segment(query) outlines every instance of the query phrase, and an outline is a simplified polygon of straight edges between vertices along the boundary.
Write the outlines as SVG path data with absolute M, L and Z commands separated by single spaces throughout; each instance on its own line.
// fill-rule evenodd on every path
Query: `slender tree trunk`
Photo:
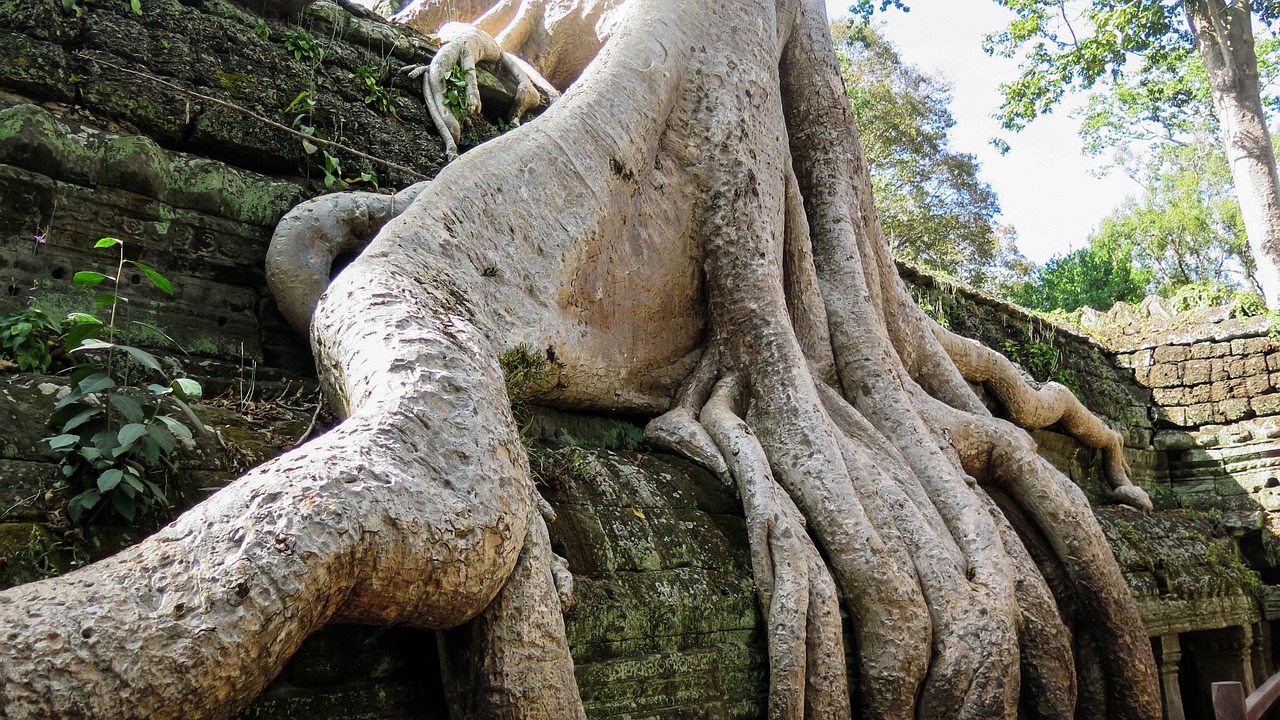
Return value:
M 1259 79 L 1252 26 L 1251 3 L 1247 0 L 1237 0 L 1228 6 L 1220 0 L 1186 0 L 1185 7 L 1201 60 L 1209 79 L 1213 104 L 1217 114 L 1249 244 L 1257 267 L 1256 277 L 1270 310 L 1280 310 L 1280 184 L 1272 142 L 1261 103 Z

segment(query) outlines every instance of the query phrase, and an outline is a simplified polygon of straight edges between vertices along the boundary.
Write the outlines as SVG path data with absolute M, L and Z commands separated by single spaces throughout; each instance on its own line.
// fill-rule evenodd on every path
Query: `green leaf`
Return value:
M 117 487 L 123 478 L 123 472 L 119 469 L 113 468 L 105 471 L 97 478 L 96 485 L 100 493 L 108 493 Z
M 137 440 L 147 433 L 147 425 L 139 423 L 131 423 L 122 427 L 118 433 L 118 448 L 116 452 L 118 456 L 129 450 Z
M 146 488 L 141 481 L 140 477 L 132 470 L 126 470 L 123 477 L 124 483 L 139 493 L 146 493 Z
M 42 439 L 54 450 L 68 449 L 74 446 L 80 440 L 80 436 L 75 434 L 64 434 Z
M 86 340 L 96 337 L 102 328 L 102 324 L 86 324 L 75 325 L 63 335 L 63 342 L 68 349 L 73 351 L 81 346 Z
M 73 351 L 105 350 L 116 347 L 114 343 L 110 343 L 96 338 L 85 338 Z
M 68 508 L 68 516 L 72 523 L 78 524 L 85 511 L 91 510 L 98 505 L 101 499 L 101 494 L 96 490 L 87 490 L 75 496 L 69 501 Z
M 101 293 L 94 296 L 95 308 L 102 309 L 111 307 L 126 301 L 123 297 L 110 293 Z
M 167 497 L 161 488 L 149 480 L 143 478 L 143 481 L 151 492 L 155 498 L 157 498 L 161 503 L 168 504 Z
M 84 424 L 101 413 L 102 409 L 98 407 L 89 407 L 82 410 L 66 421 L 62 428 L 64 433 L 68 432 Z
M 130 423 L 142 423 L 145 417 L 141 402 L 134 397 L 113 393 L 108 395 L 109 400 L 121 413 Z
M 173 435 L 169 431 L 157 424 L 153 423 L 147 426 L 148 437 L 156 444 L 163 453 L 167 454 L 173 451 L 177 445 Z
M 127 261 L 132 265 L 143 271 L 151 281 L 157 288 L 171 296 L 175 295 L 171 282 L 162 275 L 150 267 L 138 261 Z
M 122 241 L 115 238 L 107 237 L 99 240 L 95 243 L 94 248 L 104 248 L 117 246 L 122 244 Z
M 161 367 L 159 361 L 152 355 L 136 347 L 124 345 L 120 345 L 119 348 L 125 351 L 138 363 L 151 370 L 160 371 Z
M 158 462 L 161 452 L 160 446 L 151 436 L 151 427 L 149 424 L 148 429 L 148 437 L 142 438 L 138 445 L 138 455 L 141 456 L 146 463 L 151 464 Z
M 174 396 L 174 401 L 183 411 L 191 421 L 193 425 L 197 430 L 204 431 L 206 428 L 199 418 L 188 404 L 182 400 Z
M 194 438 L 191 431 L 186 425 L 175 419 L 166 415 L 159 415 L 156 419 L 163 423 L 166 427 L 173 435 L 184 438 L 189 440 Z
M 136 501 L 129 497 L 121 493 L 115 493 L 110 496 L 110 499 L 113 509 L 128 521 L 131 522 L 136 518 L 137 505 Z
M 100 372 L 94 372 L 86 376 L 73 386 L 71 393 L 54 404 L 55 409 L 60 409 L 80 400 L 87 395 L 116 386 L 114 380 Z
M 82 271 L 74 274 L 73 281 L 76 287 L 87 288 L 96 286 L 109 277 L 104 274 L 99 272 L 89 271 Z
M 185 401 L 202 397 L 202 388 L 198 382 L 187 378 L 177 378 L 172 381 L 171 386 L 174 389 L 176 396 Z

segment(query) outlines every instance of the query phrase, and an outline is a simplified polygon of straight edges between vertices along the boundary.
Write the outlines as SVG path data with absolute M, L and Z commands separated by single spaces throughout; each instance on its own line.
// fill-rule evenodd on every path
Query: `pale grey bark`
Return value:
M 1261 287 L 1269 310 L 1280 310 L 1280 176 L 1277 171 L 1273 145 L 1261 101 L 1250 1 L 1190 0 L 1184 6 L 1193 31 L 1198 52 L 1209 79 L 1211 93 L 1250 248 L 1257 266 L 1256 278 Z

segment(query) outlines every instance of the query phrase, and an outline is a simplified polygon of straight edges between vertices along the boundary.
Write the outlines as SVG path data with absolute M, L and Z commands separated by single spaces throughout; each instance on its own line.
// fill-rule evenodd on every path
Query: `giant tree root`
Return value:
M 1026 431 L 993 418 L 965 380 L 985 383 L 1020 425 L 1057 423 L 1103 451 L 1114 483 L 1128 485 L 1118 436 L 1062 392 L 1027 387 L 1003 358 L 935 330 L 910 299 L 887 254 L 821 3 L 814 0 L 631 0 L 616 34 L 581 80 L 532 125 L 464 154 L 390 221 L 316 301 L 314 284 L 278 290 L 310 333 L 328 397 L 347 419 L 336 431 L 255 471 L 143 545 L 107 563 L 0 596 L 0 710 L 8 716 L 167 717 L 228 714 L 260 688 L 308 631 L 328 619 L 455 628 L 446 650 L 461 709 L 501 717 L 582 717 L 559 613 L 561 594 L 496 357 L 519 343 L 555 350 L 564 383 L 547 401 L 580 408 L 658 414 L 647 435 L 735 481 L 742 499 L 760 603 L 768 624 L 771 718 L 871 718 L 1064 718 L 1076 713 L 1126 720 L 1158 718 L 1159 696 L 1151 653 L 1137 609 L 1082 493 L 1038 456 Z M 358 199 L 325 201 L 341 211 L 289 242 L 316 256 L 304 263 L 322 284 L 335 249 L 382 221 Z M 585 0 L 554 19 L 545 0 L 490 3 L 491 22 L 529 22 L 529 38 L 620 4 Z M 845 661 L 834 588 L 848 609 L 856 655 Z

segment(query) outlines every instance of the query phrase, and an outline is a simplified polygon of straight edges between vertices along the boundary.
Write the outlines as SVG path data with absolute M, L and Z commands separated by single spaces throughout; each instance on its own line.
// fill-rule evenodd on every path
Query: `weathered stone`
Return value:
M 1196 359 L 1185 362 L 1182 367 L 1182 378 L 1184 383 L 1188 385 L 1193 385 L 1210 382 L 1210 363 L 1205 359 Z
M 1249 374 L 1245 358 L 1238 356 L 1231 356 L 1226 359 L 1225 364 L 1225 371 L 1230 378 L 1238 378 Z
M 1146 381 L 1145 381 L 1148 386 L 1156 388 L 1164 388 L 1181 387 L 1182 383 L 1181 370 L 1180 365 L 1173 363 L 1161 363 L 1152 367 Z
M 1220 402 L 1216 404 L 1216 415 L 1226 422 L 1234 422 L 1243 418 L 1250 416 L 1251 412 L 1248 400 L 1243 398 L 1231 398 Z
M 1175 363 L 1190 359 L 1190 348 L 1184 345 L 1162 345 L 1154 349 L 1153 357 L 1156 363 Z
M 1153 441 L 1154 449 L 1161 452 L 1178 451 L 1190 450 L 1194 443 L 1194 439 L 1192 435 L 1183 431 L 1165 430 L 1156 433 Z
M 1162 405 L 1184 405 L 1188 404 L 1187 391 L 1184 387 L 1156 387 L 1153 391 L 1153 397 L 1154 401 Z
M 1219 344 L 1208 342 L 1198 342 L 1191 346 L 1191 359 L 1204 359 L 1208 358 L 1221 357 L 1230 353 L 1230 344 Z
M 1221 417 L 1217 412 L 1213 403 L 1203 403 L 1190 406 L 1186 408 L 1185 424 L 1190 426 L 1205 425 L 1215 422 L 1221 422 Z
M 1227 370 L 1227 360 L 1222 358 L 1214 358 L 1210 360 L 1210 377 L 1211 381 L 1216 382 L 1227 380 L 1230 376 Z

